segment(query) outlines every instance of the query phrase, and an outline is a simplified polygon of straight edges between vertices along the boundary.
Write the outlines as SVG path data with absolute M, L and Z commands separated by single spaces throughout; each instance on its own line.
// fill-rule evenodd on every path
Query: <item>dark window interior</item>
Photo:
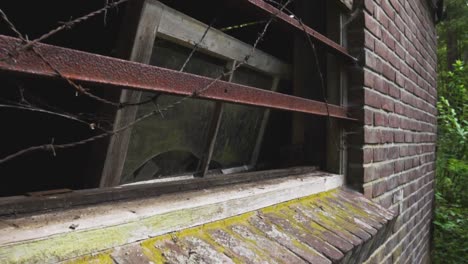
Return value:
M 1 131 L 0 144 L 0 158 L 22 149 L 51 142 L 62 143 L 77 141 L 100 133 L 100 129 L 111 129 L 116 110 L 77 93 L 65 81 L 58 79 L 54 81 L 0 74 L 1 87 L 0 104 L 22 103 L 78 117 L 96 125 L 94 130 L 86 125 L 69 119 L 42 113 L 11 108 L 0 108 Z M 197 171 L 215 102 L 198 99 L 189 99 L 183 105 L 139 125 L 134 128 L 122 180 L 125 183 Z M 109 140 L 105 139 L 65 150 L 41 151 L 22 156 L 0 165 L 0 175 L 4 177 L 0 187 L 0 196 L 22 195 L 28 192 L 63 188 L 74 189 L 94 188 L 98 186 Z M 258 162 L 254 169 L 260 170 L 298 166 L 326 167 L 326 118 L 284 111 L 272 110 L 265 132 Z M 278 92 L 323 101 L 326 96 L 327 87 L 322 87 L 318 69 L 322 72 L 326 81 L 327 63 L 326 52 L 318 45 L 319 63 L 321 68 L 317 69 L 313 54 L 303 33 L 294 31 L 280 23 L 274 22 L 257 48 L 293 65 L 293 80 L 281 80 Z M 221 1 L 217 0 L 195 1 L 167 0 L 161 2 L 218 29 L 226 29 L 225 33 L 249 44 L 254 42 L 269 17 L 250 6 L 233 0 Z M 230 104 L 226 104 L 210 167 L 215 170 L 248 164 L 255 140 L 259 122 L 264 112 L 262 108 Z M 20 0 L 2 2 L 2 8 L 19 30 L 33 39 L 56 27 L 60 21 L 67 21 L 103 7 L 103 1 L 31 1 Z M 109 10 L 105 18 L 101 15 L 47 39 L 46 43 L 109 56 L 118 56 L 116 49 L 126 4 L 115 9 Z M 326 1 L 299 1 L 288 8 L 299 16 L 304 15 L 304 23 L 324 34 L 327 32 Z M 157 39 L 151 64 L 178 70 L 191 50 L 166 41 Z M 226 62 L 201 53 L 196 53 L 186 68 L 187 72 L 216 78 L 225 69 Z M 242 66 L 234 76 L 234 82 L 270 90 L 271 77 Z M 88 87 L 93 93 L 118 102 L 119 91 L 102 87 Z M 158 105 L 178 100 L 177 96 L 161 94 L 158 98 Z M 4 24 L 0 23 L 0 34 L 15 36 Z M 146 108 L 154 108 L 153 103 L 142 107 L 137 111 L 144 113 Z M 247 25 L 240 28 L 231 28 L 237 25 Z M 144 99 L 154 94 L 143 94 Z

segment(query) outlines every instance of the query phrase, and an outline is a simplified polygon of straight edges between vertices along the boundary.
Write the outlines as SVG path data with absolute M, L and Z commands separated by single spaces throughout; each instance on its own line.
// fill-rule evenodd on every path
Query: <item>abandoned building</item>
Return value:
M 0 154 L 0 263 L 430 263 L 431 239 L 431 221 L 433 217 L 436 126 L 436 24 L 441 16 L 441 0 L 221 0 L 187 1 L 180 0 L 34 1 L 17 0 L 0 3 L 0 117 L 1 123 Z

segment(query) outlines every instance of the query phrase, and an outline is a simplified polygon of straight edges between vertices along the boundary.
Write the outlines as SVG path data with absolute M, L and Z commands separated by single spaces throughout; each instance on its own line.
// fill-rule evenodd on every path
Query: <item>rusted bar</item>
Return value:
M 331 52 L 339 55 L 352 62 L 356 62 L 358 60 L 352 56 L 348 53 L 347 49 L 338 44 L 325 36 L 321 34 L 304 24 L 301 24 L 297 19 L 286 14 L 280 11 L 276 8 L 263 0 L 246 0 L 251 4 L 265 12 L 271 15 L 275 15 L 282 21 L 296 28 L 297 30 L 304 31 L 311 36 L 313 40 L 325 46 Z
M 36 44 L 35 49 L 66 77 L 72 80 L 89 84 L 153 92 L 160 92 L 181 95 L 190 95 L 210 85 L 210 87 L 197 96 L 201 98 L 256 106 L 325 116 L 329 115 L 336 118 L 354 120 L 353 118 L 348 117 L 346 108 L 333 105 L 326 105 L 325 103 L 292 96 L 223 81 L 213 83 L 213 79 L 144 64 L 137 63 L 74 50 L 43 44 Z M 5 72 L 52 78 L 57 76 L 54 71 L 32 51 L 25 50 L 10 60 L 0 60 L 0 72 Z M 15 49 L 16 45 L 21 43 L 19 39 L 0 35 L 0 58 L 5 58 Z

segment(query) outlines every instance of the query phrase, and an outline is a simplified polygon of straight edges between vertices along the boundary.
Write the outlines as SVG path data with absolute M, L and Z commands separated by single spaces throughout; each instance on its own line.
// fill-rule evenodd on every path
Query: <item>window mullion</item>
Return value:
M 211 160 L 213 153 L 222 118 L 224 110 L 224 103 L 217 100 L 213 114 L 213 115 L 208 133 L 207 140 L 207 144 L 204 152 L 204 156 L 201 158 L 199 166 L 197 176 L 204 177 L 208 171 Z M 227 71 L 231 71 L 227 78 L 228 83 L 232 81 L 234 74 L 232 70 L 236 68 L 237 61 L 233 60 L 228 62 L 226 66 Z
M 257 163 L 260 152 L 260 149 L 263 141 L 263 137 L 265 133 L 266 127 L 267 126 L 271 110 L 272 109 L 265 109 L 263 117 L 258 135 L 256 140 L 255 147 L 252 154 L 250 164 L 251 166 L 255 166 Z M 272 84 L 271 91 L 275 92 L 278 90 L 280 79 L 280 77 L 276 76 L 272 79 Z

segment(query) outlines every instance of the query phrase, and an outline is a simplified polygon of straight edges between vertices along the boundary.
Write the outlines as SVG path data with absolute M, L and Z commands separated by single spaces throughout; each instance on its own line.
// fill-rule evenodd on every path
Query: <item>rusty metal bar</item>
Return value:
M 109 88 L 113 87 L 153 92 L 161 92 L 185 96 L 190 95 L 206 87 L 212 83 L 213 79 L 157 67 L 89 53 L 43 44 L 36 44 L 35 49 L 66 77 L 72 80 L 89 84 L 105 86 Z M 218 80 L 202 93 L 197 95 L 200 98 L 291 111 L 333 117 L 341 119 L 356 120 L 347 116 L 347 109 L 345 108 L 320 102 L 232 83 Z M 33 51 L 25 50 L 10 60 L 0 60 L 0 72 L 22 74 L 40 77 L 56 78 L 56 73 L 39 57 Z M 17 45 L 21 43 L 19 39 L 0 35 L 0 58 L 8 57 Z
M 347 49 L 340 45 L 323 35 L 304 24 L 300 22 L 295 18 L 290 16 L 283 12 L 282 12 L 273 6 L 262 0 L 246 0 L 251 4 L 265 12 L 271 15 L 276 15 L 280 20 L 289 25 L 292 26 L 298 30 L 303 31 L 305 30 L 307 34 L 309 34 L 313 40 L 323 45 L 331 52 L 339 55 L 352 62 L 356 62 L 358 60 L 352 56 L 348 53 Z

